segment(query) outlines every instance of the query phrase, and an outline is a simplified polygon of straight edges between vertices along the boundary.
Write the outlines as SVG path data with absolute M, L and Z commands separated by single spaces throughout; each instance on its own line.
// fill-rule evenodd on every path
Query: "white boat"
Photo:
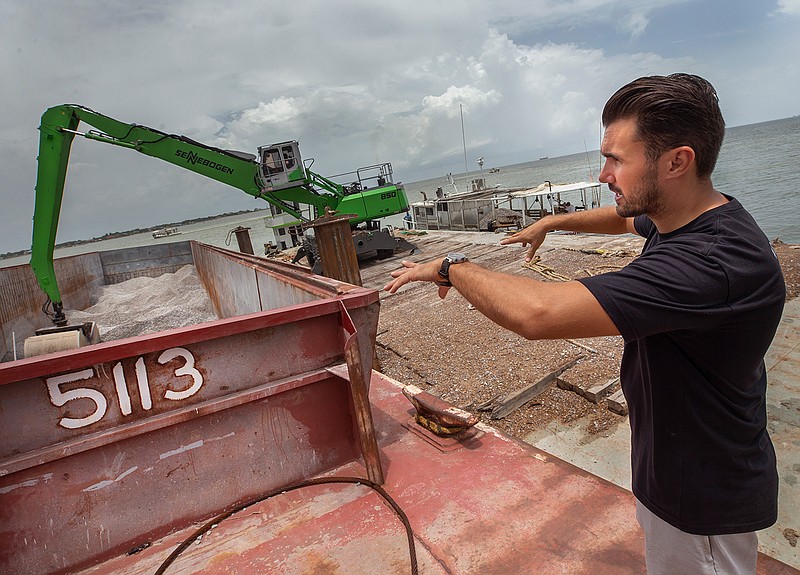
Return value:
M 596 182 L 583 182 L 554 184 L 547 181 L 535 188 L 519 188 L 502 190 L 473 185 L 473 191 L 451 194 L 447 194 L 439 189 L 433 199 L 424 198 L 421 202 L 411 203 L 411 225 L 412 229 L 429 230 L 492 231 L 500 228 L 522 228 L 546 215 L 590 209 L 601 206 L 601 184 Z
M 180 235 L 181 233 L 178 228 L 173 226 L 174 227 L 167 227 L 157 230 L 152 233 L 153 238 L 162 238 L 171 236 L 176 235 Z

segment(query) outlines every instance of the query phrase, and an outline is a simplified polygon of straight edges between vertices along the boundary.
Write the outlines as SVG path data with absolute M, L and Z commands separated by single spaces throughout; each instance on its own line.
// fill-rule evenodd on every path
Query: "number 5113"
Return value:
M 70 401 L 78 399 L 87 399 L 93 402 L 95 407 L 91 413 L 82 418 L 62 417 L 59 421 L 59 425 L 65 428 L 74 429 L 85 427 L 100 421 L 106 414 L 108 406 L 107 398 L 102 392 L 94 388 L 82 387 L 62 391 L 61 385 L 90 379 L 94 377 L 94 368 L 87 369 L 51 377 L 46 379 L 50 400 L 54 406 L 61 407 Z M 163 365 L 177 358 L 183 359 L 183 364 L 174 370 L 175 377 L 187 376 L 191 377 L 191 385 L 181 390 L 167 389 L 164 394 L 165 399 L 176 401 L 188 398 L 198 392 L 204 383 L 203 376 L 195 367 L 195 359 L 191 352 L 181 346 L 164 350 L 157 359 L 158 363 Z M 113 369 L 114 386 L 121 413 L 126 416 L 132 413 L 131 399 L 121 361 L 117 362 Z M 143 357 L 139 357 L 135 363 L 136 380 L 142 409 L 149 411 L 152 407 L 152 398 L 147 371 Z

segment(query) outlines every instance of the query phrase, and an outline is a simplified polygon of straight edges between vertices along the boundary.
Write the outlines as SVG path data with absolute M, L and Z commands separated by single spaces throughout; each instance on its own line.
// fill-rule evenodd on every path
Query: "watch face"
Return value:
M 467 260 L 466 256 L 461 253 L 448 253 L 442 262 L 441 267 L 438 272 L 439 276 L 444 279 L 446 283 L 439 283 L 439 285 L 444 285 L 448 286 L 453 285 L 448 281 L 450 265 L 461 263 Z

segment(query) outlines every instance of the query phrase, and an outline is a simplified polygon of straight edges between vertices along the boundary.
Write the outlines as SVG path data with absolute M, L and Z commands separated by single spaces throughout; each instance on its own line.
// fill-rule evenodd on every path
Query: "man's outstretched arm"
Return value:
M 491 271 L 471 262 L 465 262 L 450 266 L 448 279 L 461 294 L 484 315 L 497 324 L 528 339 L 580 338 L 619 334 L 618 330 L 605 311 L 588 289 L 578 282 L 552 283 L 542 282 L 529 278 Z M 402 269 L 392 272 L 393 280 L 385 286 L 384 290 L 394 293 L 402 286 L 413 281 L 439 282 L 442 278 L 437 274 L 442 262 L 442 258 L 419 264 L 404 260 Z M 439 286 L 439 297 L 445 297 L 449 288 Z

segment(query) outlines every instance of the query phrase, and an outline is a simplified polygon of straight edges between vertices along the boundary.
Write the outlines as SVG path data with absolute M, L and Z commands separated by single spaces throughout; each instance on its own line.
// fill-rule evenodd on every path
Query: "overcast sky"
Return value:
M 703 75 L 716 86 L 729 127 L 800 114 L 800 0 L 298 0 L 156 1 L 135 0 L 0 0 L 0 92 L 4 106 L 0 128 L 0 253 L 29 248 L 40 118 L 46 108 L 63 103 L 78 103 L 125 122 L 142 124 L 212 145 L 254 153 L 258 146 L 298 138 L 304 159 L 315 158 L 314 171 L 328 175 L 379 162 L 393 162 L 396 179 L 410 182 L 464 170 L 460 112 L 462 108 L 470 161 L 483 155 L 486 168 L 597 149 L 601 136 L 599 118 L 605 100 L 621 85 L 640 76 L 681 71 Z M 73 146 L 57 241 L 89 238 L 109 232 L 258 207 L 260 203 L 241 192 L 135 152 L 77 138 Z

